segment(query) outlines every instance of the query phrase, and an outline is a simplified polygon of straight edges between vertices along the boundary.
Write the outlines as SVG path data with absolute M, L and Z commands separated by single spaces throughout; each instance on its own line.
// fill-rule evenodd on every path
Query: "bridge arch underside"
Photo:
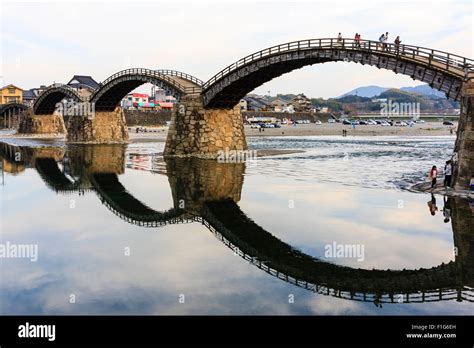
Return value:
M 35 161 L 35 168 L 39 174 L 42 179 L 48 187 L 58 193 L 63 192 L 71 192 L 79 190 L 80 188 L 78 183 L 75 183 L 68 179 L 58 166 L 58 164 L 55 159 L 51 158 L 37 158 Z
M 95 111 L 104 111 L 109 112 L 114 111 L 124 97 L 142 84 L 149 83 L 153 84 L 165 90 L 167 95 L 171 95 L 178 100 L 185 92 L 181 90 L 161 79 L 156 77 L 143 75 L 125 75 L 111 81 L 97 90 L 91 98 L 91 102 L 95 103 Z
M 39 115 L 49 115 L 53 114 L 56 108 L 57 103 L 61 102 L 64 99 L 70 99 L 78 103 L 82 99 L 74 91 L 63 88 L 53 88 L 55 89 L 47 90 L 42 93 L 34 103 L 33 108 L 34 114 Z
M 91 182 L 101 201 L 108 209 L 123 220 L 133 224 L 145 227 L 157 227 L 172 223 L 192 222 L 192 218 L 188 217 L 183 210 L 172 208 L 166 211 L 162 212 L 157 211 L 149 207 L 129 193 L 126 189 L 120 182 L 116 174 L 110 173 L 99 173 L 92 175 Z
M 0 106 L 0 117 L 3 117 L 9 113 L 12 113 L 10 114 L 14 115 L 18 114 L 27 109 L 27 106 L 23 104 L 15 103 L 11 103 L 9 104 L 5 104 Z
M 445 92 L 448 98 L 455 100 L 460 100 L 464 75 L 462 69 L 447 69 L 441 64 L 420 58 L 412 59 L 381 51 L 322 49 L 315 50 L 302 50 L 290 53 L 274 54 L 251 62 L 235 69 L 224 75 L 205 89 L 203 93 L 204 105 L 208 108 L 232 108 L 247 94 L 261 85 L 281 75 L 306 66 L 321 63 L 342 61 L 347 62 L 353 62 L 389 70 L 412 77 L 413 79 L 428 83 L 433 88 Z
M 272 235 L 246 216 L 235 202 L 229 200 L 206 202 L 203 209 L 202 217 L 211 227 L 227 240 L 223 242 L 233 249 L 237 246 L 240 255 L 266 272 L 283 280 L 313 291 L 324 293 L 334 290 L 340 297 L 357 300 L 362 293 L 365 301 L 365 295 L 388 296 L 390 302 L 396 301 L 395 294 L 418 294 L 412 297 L 413 302 L 419 302 L 414 298 L 420 295 L 420 301 L 429 301 L 432 295 L 436 300 L 457 298 L 457 290 L 463 289 L 461 297 L 470 301 L 474 300 L 469 289 L 469 280 L 461 278 L 462 266 L 456 262 L 450 262 L 427 269 L 405 270 L 375 270 L 359 269 L 338 265 L 312 257 L 297 250 Z M 465 296 L 464 292 L 468 292 L 470 296 Z M 448 297 L 442 298 L 442 293 Z

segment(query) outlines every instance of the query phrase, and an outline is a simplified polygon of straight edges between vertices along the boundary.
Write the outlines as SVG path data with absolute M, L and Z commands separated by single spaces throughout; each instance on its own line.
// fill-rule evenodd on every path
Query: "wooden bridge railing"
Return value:
M 461 71 L 465 78 L 471 73 L 474 73 L 474 60 L 454 54 L 425 47 L 401 44 L 397 45 L 393 43 L 382 43 L 378 41 L 368 40 L 362 40 L 356 41 L 355 39 L 345 38 L 340 39 L 334 38 L 323 38 L 319 39 L 312 39 L 290 42 L 267 48 L 249 55 L 226 67 L 201 86 L 206 90 L 214 83 L 226 75 L 239 68 L 254 61 L 270 56 L 282 53 L 316 49 L 336 49 L 374 52 L 394 55 L 395 56 L 417 60 L 428 65 L 435 63 L 446 70 L 457 69 Z
M 193 76 L 179 71 L 166 69 L 160 69 L 155 71 L 167 75 L 172 76 L 176 76 L 192 82 L 199 86 L 201 86 L 205 83 L 203 81 Z
M 105 80 L 101 82 L 95 90 L 95 94 L 103 87 L 112 81 L 122 76 L 131 75 L 136 75 L 154 77 L 160 80 L 165 82 L 176 89 L 176 90 L 185 94 L 191 94 L 200 92 L 202 88 L 194 87 L 187 87 L 181 84 L 174 79 L 168 75 L 163 73 L 158 70 L 154 70 L 143 68 L 133 68 L 120 71 L 112 75 Z M 181 73 L 183 76 L 188 74 Z M 177 74 L 173 76 L 178 76 Z

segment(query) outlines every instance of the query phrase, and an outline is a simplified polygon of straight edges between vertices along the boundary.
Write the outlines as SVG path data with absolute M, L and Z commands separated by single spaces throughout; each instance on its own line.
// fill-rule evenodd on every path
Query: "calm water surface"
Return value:
M 165 143 L 135 143 L 128 146 L 78 146 L 60 147 L 54 143 L 21 142 L 14 146 L 0 144 L 3 170 L 0 205 L 1 243 L 38 244 L 38 259 L 0 258 L 0 314 L 354 314 L 472 314 L 474 310 L 474 270 L 472 250 L 474 227 L 474 210 L 472 202 L 410 192 L 405 189 L 424 178 L 432 164 L 440 166 L 453 150 L 454 137 L 413 138 L 391 137 L 350 138 L 332 137 L 248 138 L 253 149 L 297 149 L 305 152 L 261 158 L 242 164 L 218 164 L 208 161 L 164 160 L 161 154 Z M 326 250 L 335 245 L 350 245 L 364 251 L 356 255 L 329 255 Z M 430 214 L 428 203 L 438 206 L 435 215 Z M 20 161 L 14 161 L 17 153 L 21 154 Z

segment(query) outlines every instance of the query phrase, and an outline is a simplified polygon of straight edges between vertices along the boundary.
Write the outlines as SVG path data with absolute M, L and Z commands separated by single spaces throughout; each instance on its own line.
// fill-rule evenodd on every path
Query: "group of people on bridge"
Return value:
M 378 40 L 380 45 L 381 46 L 377 45 L 377 49 L 379 47 L 383 50 L 387 50 L 388 46 L 387 47 L 388 36 L 389 32 L 384 32 L 386 33 L 382 33 Z M 361 46 L 361 35 L 360 33 L 356 33 L 354 39 L 354 46 L 360 48 Z M 400 36 L 397 36 L 395 40 L 394 41 L 396 51 L 398 51 L 401 43 Z M 343 38 L 341 32 L 339 32 L 337 39 L 337 43 L 342 44 L 343 42 Z

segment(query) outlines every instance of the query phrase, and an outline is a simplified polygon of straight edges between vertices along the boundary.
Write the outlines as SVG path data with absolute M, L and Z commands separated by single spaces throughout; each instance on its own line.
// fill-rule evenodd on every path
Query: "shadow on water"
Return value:
M 455 261 L 427 268 L 407 270 L 370 270 L 337 265 L 305 254 L 282 241 L 251 220 L 238 206 L 244 181 L 245 163 L 218 163 L 214 161 L 193 159 L 165 159 L 160 156 L 152 156 L 156 167 L 161 169 L 158 174 L 167 175 L 173 198 L 173 206 L 165 211 L 156 211 L 133 196 L 120 182 L 119 176 L 125 172 L 126 155 L 125 147 L 119 145 L 93 146 L 70 146 L 66 148 L 47 147 L 39 148 L 11 146 L 0 142 L 0 155 L 3 171 L 20 175 L 26 168 L 35 168 L 47 187 L 61 194 L 77 191 L 81 194 L 96 194 L 103 205 L 121 219 L 128 223 L 150 228 L 157 228 L 168 224 L 191 223 L 200 223 L 210 230 L 221 242 L 235 253 L 265 272 L 281 280 L 314 292 L 350 300 L 372 302 L 379 306 L 383 303 L 407 303 L 449 300 L 474 302 L 474 212 L 473 203 L 459 198 L 443 198 L 443 207 L 439 209 L 436 196 L 431 196 L 427 203 L 430 214 L 444 213 L 446 223 L 451 223 L 454 237 Z

